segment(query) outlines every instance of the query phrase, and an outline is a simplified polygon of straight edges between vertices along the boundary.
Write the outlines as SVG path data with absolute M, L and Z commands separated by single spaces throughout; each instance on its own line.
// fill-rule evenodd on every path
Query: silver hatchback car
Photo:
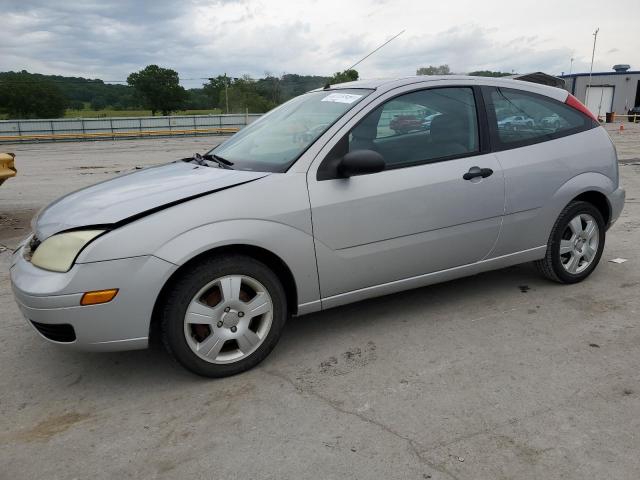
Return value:
M 625 194 L 619 183 L 616 151 L 608 135 L 585 106 L 564 90 L 512 80 L 451 76 L 346 83 L 315 90 L 281 105 L 206 154 L 134 172 L 67 195 L 48 206 L 33 221 L 33 232 L 14 253 L 10 274 L 16 301 L 31 325 L 47 340 L 73 348 L 106 351 L 146 348 L 150 338 L 159 338 L 182 365 L 198 374 L 214 377 L 236 374 L 257 365 L 274 348 L 288 317 L 533 260 L 543 275 L 559 283 L 583 281 L 599 263 L 607 230 L 622 211 Z M 504 119 L 516 116 L 533 119 L 517 128 L 505 128 Z M 553 115 L 554 123 L 540 121 Z

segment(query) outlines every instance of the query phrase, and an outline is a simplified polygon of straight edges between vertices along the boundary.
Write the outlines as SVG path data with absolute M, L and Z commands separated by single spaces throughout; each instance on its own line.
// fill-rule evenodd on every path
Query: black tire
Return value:
M 168 291 L 161 313 L 161 333 L 164 344 L 170 354 L 183 366 L 194 373 L 202 376 L 214 378 L 230 376 L 240 373 L 252 368 L 266 358 L 276 345 L 286 322 L 288 311 L 285 291 L 278 277 L 263 263 L 251 257 L 237 254 L 225 254 L 204 259 L 183 273 L 172 284 Z M 194 296 L 205 286 L 216 279 L 229 275 L 245 275 L 253 278 L 262 284 L 270 295 L 273 307 L 273 314 L 271 326 L 265 338 L 255 351 L 233 363 L 222 364 L 209 362 L 199 357 L 189 346 L 185 337 L 184 320 L 187 309 Z
M 583 201 L 573 201 L 563 209 L 554 225 L 549 238 L 545 257 L 535 262 L 535 265 L 538 271 L 547 278 L 553 281 L 565 284 L 570 284 L 580 282 L 585 279 L 591 274 L 598 264 L 601 257 L 605 242 L 606 229 L 604 220 L 600 211 L 593 204 Z M 597 250 L 593 259 L 587 268 L 580 272 L 575 274 L 570 273 L 562 264 L 560 252 L 560 243 L 567 230 L 570 221 L 580 214 L 588 214 L 596 221 L 599 237 Z

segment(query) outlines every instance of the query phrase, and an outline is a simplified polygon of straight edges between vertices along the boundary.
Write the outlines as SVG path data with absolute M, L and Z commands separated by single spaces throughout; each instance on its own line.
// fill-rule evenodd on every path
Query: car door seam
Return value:
M 502 234 L 502 232 L 507 206 L 507 179 L 504 168 L 497 154 L 493 152 L 494 157 L 499 166 L 502 175 L 503 187 L 503 210 L 497 235 L 493 245 L 484 257 L 481 258 L 480 261 L 487 260 L 496 249 Z M 486 110 L 485 112 L 485 119 L 486 117 Z
M 317 284 L 318 298 L 318 302 L 320 302 L 320 309 L 323 309 L 322 302 L 322 286 L 320 280 L 317 249 L 316 242 L 317 241 L 314 230 L 313 211 L 311 200 L 311 193 L 309 187 L 309 171 L 305 175 L 305 184 L 307 192 L 307 199 L 309 207 L 309 211 L 311 227 L 311 234 L 313 246 L 314 256 Z

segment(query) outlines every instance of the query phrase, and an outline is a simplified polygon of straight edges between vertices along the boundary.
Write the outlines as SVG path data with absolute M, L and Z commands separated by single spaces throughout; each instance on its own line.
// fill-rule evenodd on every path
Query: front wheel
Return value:
M 205 259 L 182 274 L 170 287 L 162 313 L 162 336 L 168 351 L 186 368 L 199 375 L 210 377 L 222 377 L 237 374 L 249 369 L 261 362 L 276 345 L 288 315 L 285 291 L 277 276 L 264 264 L 250 257 L 230 254 Z
M 546 254 L 544 258 L 535 262 L 537 269 L 545 276 L 554 281 L 567 284 L 580 282 L 589 276 L 597 265 L 601 257 L 605 241 L 605 226 L 603 217 L 599 210 L 590 203 L 582 201 L 573 201 L 560 214 L 553 228 L 548 242 Z

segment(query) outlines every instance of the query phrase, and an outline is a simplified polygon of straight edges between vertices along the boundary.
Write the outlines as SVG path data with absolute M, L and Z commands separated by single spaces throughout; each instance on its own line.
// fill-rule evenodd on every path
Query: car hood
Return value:
M 270 173 L 234 170 L 203 166 L 181 161 L 143 169 L 105 181 L 69 194 L 57 200 L 41 211 L 34 220 L 33 227 L 36 237 L 41 240 L 61 231 L 87 226 L 107 225 L 125 222 L 182 202 L 264 177 Z

